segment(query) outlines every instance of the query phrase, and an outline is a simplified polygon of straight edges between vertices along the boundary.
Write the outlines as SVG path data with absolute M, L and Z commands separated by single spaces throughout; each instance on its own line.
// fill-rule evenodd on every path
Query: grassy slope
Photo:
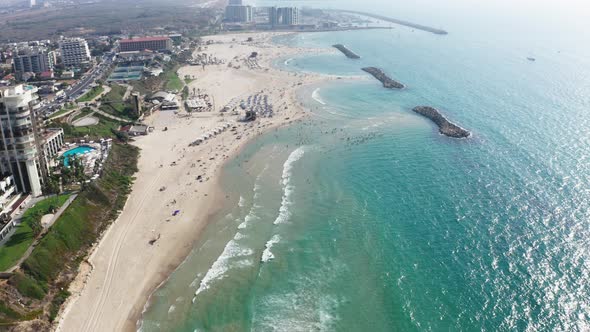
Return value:
M 104 92 L 104 88 L 102 86 L 98 86 L 93 88 L 81 97 L 76 100 L 78 102 L 88 102 L 92 100 L 102 93 Z
M 23 320 L 42 309 L 40 320 L 44 322 L 52 321 L 57 313 L 59 308 L 69 294 L 65 291 L 73 278 L 79 264 L 86 255 L 90 247 L 117 216 L 123 208 L 131 188 L 134 174 L 137 170 L 137 161 L 140 150 L 130 145 L 114 144 L 106 164 L 102 177 L 97 181 L 88 185 L 62 215 L 48 233 L 42 240 L 22 266 L 23 273 L 17 273 L 9 280 L 8 285 L 0 285 L 0 322 L 12 322 Z M 35 299 L 32 304 L 24 308 L 17 305 L 7 306 L 6 303 L 16 303 L 16 299 L 12 297 L 6 298 L 7 294 L 13 294 L 14 290 L 1 289 L 12 286 L 26 299 Z M 19 311 L 19 315 L 14 314 L 15 309 Z
M 66 113 L 76 108 L 75 106 L 67 106 L 52 114 L 51 115 L 49 118 L 54 118 Z
M 183 83 L 178 76 L 175 70 L 167 70 L 161 75 L 164 75 L 166 80 L 165 87 L 166 90 L 170 91 L 174 90 L 179 91 L 184 87 Z
M 102 111 L 119 117 L 128 119 L 133 120 L 133 119 L 130 113 L 131 111 L 131 104 L 127 102 L 122 102 L 126 91 L 126 86 L 122 86 L 117 84 L 111 84 L 111 91 L 102 98 L 103 100 L 121 102 L 119 103 L 115 103 L 103 104 L 99 107 Z
M 23 255 L 34 240 L 34 236 L 32 228 L 30 226 L 39 213 L 46 214 L 50 206 L 55 203 L 58 206 L 62 206 L 69 197 L 71 195 L 67 194 L 56 197 L 51 197 L 39 202 L 25 212 L 22 218 L 22 223 L 18 225 L 16 231 L 10 239 L 4 246 L 0 247 L 0 271 L 3 271 L 13 266 Z
M 133 173 L 137 170 L 136 166 L 138 154 L 138 149 L 129 145 L 114 145 L 103 175 L 99 181 L 92 183 L 80 193 L 78 197 L 62 215 L 51 230 L 43 239 L 31 255 L 23 264 L 23 268 L 29 275 L 42 282 L 49 282 L 56 279 L 67 261 L 75 256 L 78 251 L 85 245 L 91 245 L 96 239 L 98 235 L 108 225 L 107 221 L 113 220 L 123 207 L 131 186 Z
M 59 127 L 64 129 L 64 133 L 66 138 L 79 138 L 86 137 L 90 140 L 96 140 L 102 138 L 110 138 L 114 137 L 112 130 L 118 130 L 121 124 L 120 122 L 104 117 L 97 113 L 92 116 L 99 118 L 99 123 L 93 126 L 79 127 L 75 127 L 71 125 L 65 123 L 57 122 L 51 123 L 50 126 L 55 127 Z

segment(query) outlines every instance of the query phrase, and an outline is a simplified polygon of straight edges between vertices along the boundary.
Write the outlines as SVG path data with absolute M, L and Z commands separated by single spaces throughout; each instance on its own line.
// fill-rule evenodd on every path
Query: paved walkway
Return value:
M 101 110 L 97 107 L 91 107 L 91 108 L 94 112 L 99 114 L 102 116 L 118 121 L 126 123 L 128 122 L 132 122 L 132 120 L 128 119 L 121 118 L 105 112 Z

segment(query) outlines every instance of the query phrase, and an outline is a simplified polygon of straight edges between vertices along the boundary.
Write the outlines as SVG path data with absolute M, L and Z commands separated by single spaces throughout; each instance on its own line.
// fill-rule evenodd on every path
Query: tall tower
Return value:
M 36 110 L 38 103 L 37 88 L 31 86 L 20 85 L 0 89 L 0 169 L 2 173 L 10 173 L 14 175 L 17 186 L 21 192 L 28 192 L 35 196 L 41 196 L 41 181 L 42 167 L 39 148 L 40 144 L 36 126 Z

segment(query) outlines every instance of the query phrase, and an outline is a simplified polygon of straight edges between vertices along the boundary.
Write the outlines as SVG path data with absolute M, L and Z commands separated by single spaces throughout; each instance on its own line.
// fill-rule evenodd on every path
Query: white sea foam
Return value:
M 247 228 L 250 223 L 255 220 L 259 218 L 255 213 L 256 212 L 255 210 L 257 207 L 257 205 L 253 205 L 248 214 L 249 215 L 246 215 L 243 222 L 238 225 L 238 229 L 243 229 Z
M 243 196 L 240 196 L 238 204 L 239 207 L 244 207 L 245 205 L 245 200 Z
M 319 91 L 320 93 L 320 88 L 316 88 L 312 93 L 312 98 L 322 105 L 326 105 L 326 104 L 321 97 Z
M 175 305 L 172 305 L 169 307 L 168 314 L 170 314 L 175 311 L 176 307 Z
M 246 237 L 245 235 L 239 232 L 234 236 L 234 240 L 237 240 L 235 241 L 242 239 Z
M 222 253 L 207 272 L 203 279 L 201 280 L 200 285 L 195 294 L 195 296 L 208 289 L 213 281 L 221 279 L 225 276 L 225 274 L 231 267 L 230 260 L 234 258 L 248 256 L 253 254 L 253 250 L 247 248 L 243 248 L 234 240 L 230 240 L 226 245 Z
M 278 224 L 285 223 L 291 215 L 290 212 L 289 207 L 292 203 L 291 200 L 291 196 L 295 188 L 291 184 L 291 179 L 293 166 L 295 162 L 302 158 L 304 154 L 304 147 L 302 146 L 293 151 L 289 156 L 283 166 L 282 181 L 283 189 L 283 193 L 281 205 L 279 209 L 279 214 L 273 224 Z
M 265 249 L 263 252 L 261 260 L 263 262 L 267 262 L 275 258 L 274 254 L 271 251 L 272 247 L 281 240 L 280 236 L 276 233 L 265 245 Z

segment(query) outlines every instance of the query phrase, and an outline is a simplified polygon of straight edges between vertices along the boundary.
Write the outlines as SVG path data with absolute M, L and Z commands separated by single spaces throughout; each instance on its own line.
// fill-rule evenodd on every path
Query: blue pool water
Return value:
M 86 153 L 95 149 L 89 146 L 83 145 L 85 146 L 80 146 L 69 150 L 67 151 L 63 154 L 64 158 L 64 166 L 69 166 L 69 157 L 77 155 Z

